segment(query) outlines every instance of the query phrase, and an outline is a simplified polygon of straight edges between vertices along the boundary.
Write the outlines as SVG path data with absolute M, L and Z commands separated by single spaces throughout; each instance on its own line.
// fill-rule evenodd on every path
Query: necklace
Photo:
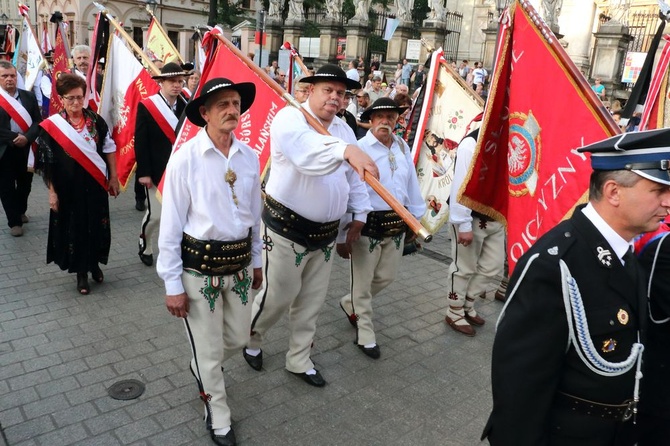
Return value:
M 82 115 L 76 122 L 71 118 L 69 119 L 71 124 L 73 128 L 79 131 L 80 130 L 84 128 L 85 122 L 84 118 Z
M 236 206 L 238 206 L 238 199 L 235 193 L 234 186 L 235 181 L 236 182 L 237 178 L 236 173 L 229 167 L 225 174 L 225 181 L 230 185 L 233 200 Z

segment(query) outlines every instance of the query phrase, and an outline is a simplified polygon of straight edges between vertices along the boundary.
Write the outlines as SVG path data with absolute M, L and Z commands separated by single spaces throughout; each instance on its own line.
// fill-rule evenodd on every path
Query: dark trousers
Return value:
M 26 213 L 27 207 L 28 197 L 31 191 L 33 173 L 27 171 L 28 148 L 20 148 L 8 146 L 0 161 L 0 199 L 8 220 L 8 227 L 22 226 L 21 215 Z
M 146 187 L 140 184 L 138 180 L 137 174 L 135 174 L 134 187 L 135 197 L 136 201 L 140 201 L 144 202 L 145 201 L 147 197 L 146 192 Z
M 667 446 L 670 442 L 670 420 L 644 412 L 638 415 L 638 446 Z

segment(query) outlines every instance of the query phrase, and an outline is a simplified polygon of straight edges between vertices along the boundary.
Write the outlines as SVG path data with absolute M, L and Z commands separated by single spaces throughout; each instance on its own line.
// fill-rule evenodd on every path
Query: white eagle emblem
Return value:
M 130 106 L 125 104 L 124 96 L 123 91 L 117 90 L 112 98 L 112 124 L 116 131 L 119 132 L 127 125 L 128 121 L 128 116 L 130 112 Z

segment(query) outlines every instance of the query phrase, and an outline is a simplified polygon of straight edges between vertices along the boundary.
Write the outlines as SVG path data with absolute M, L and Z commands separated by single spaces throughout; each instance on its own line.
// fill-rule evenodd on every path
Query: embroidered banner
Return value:
M 159 92 L 159 87 L 125 44 L 119 36 L 114 33 L 110 38 L 109 47 L 100 105 L 100 114 L 110 126 L 111 134 L 117 146 L 117 171 L 121 187 L 124 191 L 135 166 L 135 159 L 134 140 L 137 105 L 140 101 Z
M 152 16 L 147 35 L 147 42 L 145 52 L 153 59 L 161 60 L 165 63 L 172 62 L 179 64 L 183 63 L 178 52 L 156 19 Z
M 427 204 L 427 211 L 421 219 L 422 225 L 431 233 L 437 232 L 448 219 L 448 200 L 450 195 L 455 163 L 456 148 L 466 133 L 467 125 L 483 110 L 483 100 L 469 87 L 463 82 L 458 73 L 454 72 L 444 58 L 442 48 L 433 53 L 428 80 L 431 84 L 425 84 L 427 89 L 419 124 L 419 130 L 415 139 L 412 150 L 416 167 L 421 193 Z
M 659 128 L 668 127 L 664 123 L 666 99 L 667 101 L 668 68 L 670 65 L 670 35 L 663 35 L 664 45 L 660 56 L 654 69 L 639 126 L 639 130 L 649 130 Z
M 575 151 L 580 147 L 616 134 L 618 129 L 612 118 L 563 49 L 553 34 L 528 2 L 515 0 L 504 14 L 493 79 L 470 174 L 459 191 L 459 201 L 470 208 L 505 223 L 508 228 L 508 259 L 511 271 L 518 260 L 542 234 L 570 215 L 575 205 L 586 201 L 591 170 L 588 157 Z M 549 84 L 555 94 L 552 101 L 537 92 L 545 91 Z M 538 66 L 543 74 L 538 76 Z
M 17 72 L 24 78 L 24 88 L 29 91 L 33 88 L 39 73 L 46 65 L 46 63 L 42 54 L 39 44 L 27 17 L 24 14 L 23 18 L 19 43 L 15 57 Z
M 61 73 L 65 73 L 69 72 L 69 65 L 70 53 L 65 30 L 63 22 L 58 22 L 53 56 L 52 79 L 57 80 Z M 55 87 L 55 82 L 53 82 L 54 89 L 52 87 L 49 109 L 49 115 L 53 115 L 58 113 L 63 110 L 63 103 L 61 98 L 58 94 Z

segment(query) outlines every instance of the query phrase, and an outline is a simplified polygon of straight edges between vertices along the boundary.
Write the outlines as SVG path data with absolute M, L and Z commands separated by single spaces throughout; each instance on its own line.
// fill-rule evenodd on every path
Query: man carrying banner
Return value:
M 152 235 L 160 223 L 161 207 L 160 201 L 156 198 L 154 187 L 159 184 L 172 151 L 172 147 L 176 139 L 175 131 L 180 117 L 185 107 L 184 101 L 178 101 L 185 79 L 191 74 L 185 71 L 177 64 L 172 62 L 165 65 L 161 70 L 161 74 L 151 77 L 160 83 L 161 91 L 141 101 L 138 106 L 135 127 L 135 150 L 137 165 L 136 175 L 140 184 L 145 187 L 148 200 L 148 205 L 141 224 L 139 243 L 139 257 L 142 263 L 148 266 L 153 265 L 153 250 Z
M 303 108 L 318 119 L 330 133 L 329 137 L 319 134 L 308 123 L 301 111 L 292 107 L 287 107 L 278 112 L 271 125 L 271 143 L 272 171 L 266 189 L 267 193 L 263 215 L 265 287 L 254 300 L 250 342 L 242 355 L 254 370 L 262 370 L 261 343 L 268 331 L 289 308 L 289 350 L 286 356 L 286 369 L 314 386 L 321 387 L 327 384 L 310 359 L 310 351 L 316 329 L 316 319 L 325 300 L 332 265 L 331 254 L 338 231 L 340 218 L 348 211 L 354 216 L 346 239 L 351 244 L 358 238 L 371 207 L 366 188 L 361 179 L 366 171 L 378 178 L 377 167 L 369 156 L 355 145 L 356 139 L 348 124 L 335 116 L 342 106 L 347 89 L 359 89 L 360 84 L 347 78 L 345 72 L 335 65 L 323 65 L 315 75 L 303 78 L 302 82 L 311 84 L 309 97 Z
M 637 408 L 641 361 L 647 314 L 643 274 L 630 248 L 635 235 L 656 230 L 670 209 L 670 150 L 667 146 L 670 129 L 618 135 L 579 149 L 581 153 L 591 153 L 592 172 L 589 189 L 589 203 L 577 207 L 569 220 L 564 221 L 541 237 L 519 261 L 509 282 L 507 302 L 501 314 L 493 347 L 492 368 L 493 410 L 483 434 L 494 445 L 634 445 L 634 419 Z
M 380 348 L 376 341 L 372 318 L 372 298 L 388 286 L 395 279 L 402 256 L 407 225 L 371 187 L 367 186 L 368 192 L 373 210 L 368 215 L 359 240 L 346 242 L 347 228 L 350 224 L 352 215 L 348 214 L 341 220 L 337 248 L 338 254 L 344 258 L 351 258 L 351 290 L 340 301 L 340 305 L 352 325 L 357 328 L 356 344 L 363 353 L 373 359 L 380 358 Z M 407 108 L 398 106 L 391 98 L 380 98 L 364 114 L 364 118 L 370 120 L 372 127 L 365 137 L 359 140 L 359 146 L 375 161 L 380 171 L 380 183 L 419 220 L 427 209 L 421 194 L 409 146 L 393 133 L 398 117 Z
M 224 360 L 244 346 L 248 338 L 251 315 L 251 289 L 258 289 L 262 283 L 260 224 L 261 205 L 260 170 L 258 158 L 253 150 L 234 136 L 241 114 L 248 110 L 255 98 L 256 89 L 253 83 L 236 83 L 224 78 L 214 78 L 204 84 L 199 96 L 191 100 L 186 108 L 186 115 L 192 123 L 203 128 L 172 155 L 166 170 L 163 191 L 163 203 L 159 240 L 160 254 L 157 261 L 157 273 L 165 283 L 167 309 L 176 317 L 183 318 L 193 355 L 190 367 L 196 379 L 206 412 L 206 423 L 215 444 L 225 446 L 236 445 L 226 394 L 222 364 Z
M 0 64 L 0 199 L 7 217 L 11 236 L 18 237 L 23 235 L 23 224 L 28 222 L 28 218 L 25 214 L 27 209 L 28 197 L 30 193 L 33 174 L 27 171 L 29 152 L 31 143 L 35 140 L 39 132 L 39 124 L 41 120 L 40 110 L 34 93 L 17 88 L 17 72 L 14 66 L 8 61 L 2 60 Z
M 504 257 L 504 225 L 459 203 L 457 198 L 460 187 L 467 178 L 478 138 L 479 128 L 468 134 L 459 144 L 456 154 L 454 176 L 451 185 L 449 219 L 451 226 L 451 255 L 453 260 L 448 269 L 446 290 L 448 294 L 449 307 L 444 321 L 454 330 L 467 336 L 473 336 L 477 333 L 473 326 L 482 326 L 486 321 L 476 313 L 474 306 L 475 297 L 487 292 L 487 286 L 503 273 Z

